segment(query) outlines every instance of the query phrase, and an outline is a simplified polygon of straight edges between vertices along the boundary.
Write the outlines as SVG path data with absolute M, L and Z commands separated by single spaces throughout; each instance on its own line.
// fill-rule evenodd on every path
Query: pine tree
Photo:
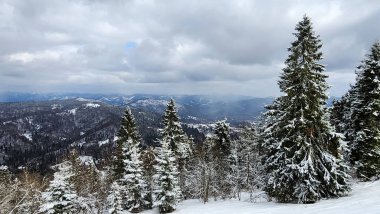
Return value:
M 127 153 L 128 151 L 128 147 L 127 143 L 130 138 L 133 142 L 141 142 L 140 137 L 138 134 L 136 125 L 135 120 L 131 111 L 129 108 L 127 108 L 122 118 L 121 125 L 116 138 L 115 158 L 114 165 L 114 179 L 118 179 L 122 177 L 125 172 L 125 159 L 129 158 Z
M 108 212 L 114 214 L 126 213 L 126 194 L 127 190 L 126 186 L 122 184 L 119 180 L 117 180 L 113 182 L 110 187 L 111 191 L 109 192 L 112 192 L 108 195 L 108 199 L 109 207 Z
M 178 177 L 179 173 L 177 169 L 176 163 L 176 159 L 174 154 L 170 148 L 170 141 L 166 140 L 161 140 L 161 147 L 156 147 L 157 152 L 156 161 L 157 162 L 156 169 L 156 173 L 154 177 L 156 182 L 155 189 L 155 201 L 154 206 L 158 206 L 160 213 L 168 213 L 172 212 L 176 209 L 176 205 L 179 201 L 181 197 L 181 191 L 179 185 Z
M 142 176 L 142 162 L 140 158 L 140 148 L 135 145 L 130 148 L 129 153 L 130 159 L 125 159 L 126 165 L 126 171 L 130 173 L 125 174 L 122 180 L 125 184 L 127 188 L 127 207 L 128 211 L 134 213 L 142 211 L 144 208 L 145 202 L 144 197 L 145 199 L 145 182 Z M 133 141 L 129 139 L 129 144 L 133 146 Z
M 349 144 L 350 148 L 350 159 L 357 167 L 357 176 L 364 180 L 369 180 L 373 177 L 379 178 L 380 172 L 380 101 L 380 43 L 376 42 L 371 48 L 370 52 L 358 67 L 356 84 L 354 87 L 355 96 L 351 96 L 351 117 L 352 121 L 349 125 L 353 131 L 353 137 Z
M 191 153 L 191 141 L 184 132 L 180 123 L 175 104 L 174 100 L 170 99 L 166 109 L 164 117 L 163 122 L 164 127 L 162 131 L 162 140 L 170 142 L 169 147 L 173 153 L 176 159 L 176 164 L 178 168 L 179 176 L 179 182 L 182 193 L 182 195 L 186 197 L 189 194 L 185 192 L 186 186 L 187 166 L 187 162 Z
M 210 187 L 212 191 L 212 195 L 215 197 L 220 196 L 224 199 L 232 196 L 232 168 L 231 164 L 234 162 L 233 157 L 231 151 L 230 128 L 228 123 L 224 120 L 222 121 L 218 121 L 215 125 L 214 131 L 214 135 L 212 139 L 212 144 L 210 147 L 210 152 L 212 160 L 212 167 L 213 171 L 212 180 L 212 186 Z
M 145 195 L 146 207 L 147 209 L 151 209 L 153 206 L 153 201 L 154 201 L 153 197 L 154 185 L 154 181 L 153 177 L 155 172 L 154 166 L 156 165 L 155 159 L 156 159 L 155 151 L 153 146 L 148 146 L 148 147 L 144 149 L 142 157 L 143 165 L 143 176 L 146 183 L 146 197 Z
M 297 24 L 295 33 L 296 39 L 288 50 L 290 54 L 285 63 L 279 86 L 284 95 L 276 100 L 273 105 L 269 107 L 269 118 L 268 125 L 264 131 L 265 141 L 263 145 L 267 153 L 265 162 L 266 172 L 269 173 L 266 180 L 266 190 L 270 196 L 281 202 L 299 201 L 297 203 L 312 203 L 322 198 L 337 197 L 345 194 L 349 191 L 348 180 L 349 176 L 345 173 L 346 167 L 341 160 L 339 154 L 331 154 L 337 152 L 340 145 L 340 137 L 334 133 L 327 118 L 327 110 L 325 106 L 327 98 L 326 91 L 328 87 L 326 80 L 327 76 L 323 72 L 325 67 L 318 62 L 323 58 L 320 49 L 322 45 L 320 39 L 314 33 L 310 19 L 305 16 L 302 21 Z
M 70 177 L 73 175 L 71 163 L 67 161 L 55 166 L 59 170 L 54 173 L 54 178 L 51 182 L 47 190 L 42 194 L 42 198 L 44 202 L 40 208 L 40 212 L 45 213 L 61 213 L 59 214 L 66 213 L 82 213 L 85 208 L 81 206 L 80 200 L 75 190 L 74 185 L 70 181 Z
M 111 207 L 111 213 L 117 213 L 127 209 L 130 212 L 139 212 L 143 210 L 145 203 L 144 199 L 145 195 L 145 183 L 142 176 L 142 170 L 140 138 L 137 131 L 135 120 L 130 109 L 127 108 L 121 123 L 121 127 L 118 134 L 116 152 L 115 173 L 114 171 L 115 179 L 114 184 L 112 184 L 111 189 L 114 195 L 112 198 Z
M 352 142 L 354 137 L 354 130 L 352 124 L 352 107 L 354 103 L 353 101 L 356 100 L 356 95 L 357 95 L 355 86 L 351 86 L 351 89 L 345 94 L 344 94 L 340 100 L 334 100 L 332 108 L 330 110 L 330 120 L 337 133 L 341 133 L 345 143 L 341 146 L 343 157 L 345 161 L 350 162 L 350 149 L 347 144 L 347 142 Z

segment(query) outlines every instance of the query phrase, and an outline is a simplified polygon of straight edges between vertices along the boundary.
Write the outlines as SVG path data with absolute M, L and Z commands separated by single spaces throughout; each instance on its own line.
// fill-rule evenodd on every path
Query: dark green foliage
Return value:
M 190 148 L 190 143 L 189 145 L 188 139 L 183 130 L 180 123 L 176 108 L 175 103 L 173 99 L 170 99 L 169 104 L 168 102 L 163 121 L 164 128 L 162 132 L 162 139 L 169 140 L 170 144 L 169 143 L 170 148 L 175 155 L 175 156 L 180 157 L 187 156 Z
M 119 179 L 125 172 L 125 162 L 124 160 L 129 158 L 131 158 L 124 155 L 126 146 L 125 144 L 130 140 L 134 142 L 140 142 L 140 138 L 137 131 L 137 127 L 133 116 L 131 110 L 127 108 L 121 121 L 121 125 L 118 133 L 117 136 L 115 152 L 114 171 L 114 179 Z
M 142 156 L 143 168 L 143 176 L 146 183 L 146 194 L 145 198 L 146 204 L 146 208 L 149 209 L 153 208 L 153 197 L 154 185 L 154 181 L 153 177 L 155 172 L 154 166 L 157 164 L 155 160 L 156 156 L 154 151 L 154 147 L 150 146 L 143 150 Z
M 173 153 L 175 157 L 176 161 L 177 169 L 179 173 L 179 183 L 183 196 L 187 196 L 186 190 L 187 162 L 189 161 L 189 157 L 191 153 L 191 141 L 188 137 L 184 132 L 180 123 L 175 104 L 174 100 L 170 99 L 166 109 L 164 117 L 163 122 L 164 127 L 162 131 L 162 141 L 166 141 L 169 142 L 169 148 Z
M 357 73 L 357 81 L 355 87 L 356 96 L 352 96 L 351 116 L 352 120 L 351 125 L 355 135 L 349 145 L 351 150 L 350 157 L 351 161 L 357 166 L 357 176 L 362 179 L 367 180 L 380 175 L 380 43 L 376 42 L 372 47 L 369 53 L 358 68 Z
M 318 62 L 323 58 L 320 49 L 322 45 L 320 39 L 313 31 L 310 19 L 306 16 L 296 26 L 295 40 L 289 49 L 290 54 L 285 63 L 279 86 L 284 95 L 276 100 L 268 110 L 268 123 L 263 135 L 265 139 L 264 145 L 268 153 L 265 160 L 266 170 L 269 174 L 266 180 L 266 190 L 270 196 L 281 202 L 311 203 L 323 198 L 335 197 L 343 195 L 349 190 L 348 181 L 348 176 L 345 172 L 345 167 L 341 162 L 338 150 L 340 143 L 339 136 L 334 134 L 327 119 L 327 111 L 325 107 L 327 98 L 326 91 L 328 87 L 326 80 L 327 76 L 323 72 L 325 67 Z
M 141 140 L 138 134 L 136 124 L 131 110 L 127 108 L 121 122 L 121 126 L 117 138 L 116 153 L 114 173 L 114 178 L 115 180 L 112 186 L 112 190 L 114 193 L 114 200 L 112 203 L 112 208 L 113 212 L 117 212 L 127 210 L 130 212 L 134 213 L 142 211 L 145 205 L 145 182 L 143 179 L 142 170 L 143 170 L 141 158 Z

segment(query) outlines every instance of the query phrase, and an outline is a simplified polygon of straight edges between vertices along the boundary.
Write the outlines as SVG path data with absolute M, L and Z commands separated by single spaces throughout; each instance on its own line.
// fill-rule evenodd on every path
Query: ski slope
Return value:
M 321 214 L 380 214 L 380 181 L 359 183 L 353 185 L 351 193 L 346 197 L 335 199 L 323 200 L 313 204 L 284 204 L 272 202 L 257 202 L 253 203 L 244 201 L 232 200 L 226 200 L 214 201 L 211 199 L 209 203 L 204 204 L 198 200 L 187 200 L 180 203 L 174 213 L 183 214 Z M 157 213 L 157 210 L 150 210 L 143 213 Z

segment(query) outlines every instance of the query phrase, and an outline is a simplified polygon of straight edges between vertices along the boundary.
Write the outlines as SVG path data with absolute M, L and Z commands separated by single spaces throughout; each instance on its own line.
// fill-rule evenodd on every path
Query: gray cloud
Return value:
M 334 86 L 329 90 L 331 95 L 341 95 L 355 78 L 354 71 L 373 42 L 380 38 L 380 29 L 377 24 L 380 19 L 380 3 L 376 1 L 355 0 L 351 1 L 340 0 L 330 1 L 280 1 L 276 0 L 266 1 L 241 0 L 235 1 L 187 1 L 119 0 L 109 1 L 37 0 L 33 1 L 11 0 L 0 0 L 0 77 L 2 81 L 0 91 L 77 92 L 129 93 L 234 94 L 240 94 L 256 96 L 277 96 L 279 91 L 276 83 L 287 54 L 287 48 L 294 39 L 293 34 L 296 23 L 306 14 L 311 17 L 316 31 L 323 41 L 324 63 L 329 74 L 329 83 Z

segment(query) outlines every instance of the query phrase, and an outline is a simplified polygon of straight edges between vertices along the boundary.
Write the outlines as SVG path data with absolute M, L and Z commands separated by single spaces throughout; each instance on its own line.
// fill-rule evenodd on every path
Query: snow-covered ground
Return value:
M 226 200 L 214 201 L 211 199 L 209 203 L 204 204 L 198 200 L 188 200 L 184 201 L 178 205 L 177 210 L 173 213 L 184 214 L 321 214 L 380 214 L 380 181 L 375 182 L 370 182 L 354 184 L 353 189 L 349 196 L 336 199 L 323 200 L 313 204 L 284 204 L 272 202 L 257 202 L 253 203 L 244 201 L 232 200 Z M 144 214 L 157 213 L 157 209 L 144 212 Z

